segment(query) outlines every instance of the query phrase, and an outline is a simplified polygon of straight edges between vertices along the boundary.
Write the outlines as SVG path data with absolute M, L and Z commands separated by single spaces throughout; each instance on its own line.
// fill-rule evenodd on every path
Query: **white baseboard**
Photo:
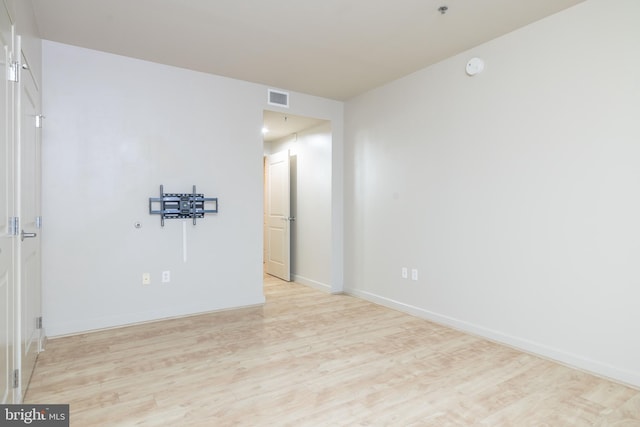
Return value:
M 591 374 L 613 380 L 635 388 L 640 388 L 640 372 L 635 372 L 622 369 L 603 363 L 586 358 L 538 343 L 510 335 L 437 313 L 368 292 L 348 288 L 345 293 L 383 306 L 407 313 L 457 330 L 484 338 L 538 356 L 549 359 L 572 368 L 583 370 Z
M 298 283 L 326 292 L 331 293 L 331 286 L 302 276 L 293 274 L 291 277 L 294 282 Z
M 217 312 L 263 305 L 265 301 L 264 296 L 255 298 L 247 298 L 217 305 L 208 304 L 200 304 L 184 307 L 174 307 L 171 311 L 167 310 L 135 313 L 127 313 L 119 315 L 84 319 L 81 321 L 53 323 L 47 325 L 48 338 L 52 339 L 84 333 L 110 329 L 165 320 L 192 316 L 202 314 Z

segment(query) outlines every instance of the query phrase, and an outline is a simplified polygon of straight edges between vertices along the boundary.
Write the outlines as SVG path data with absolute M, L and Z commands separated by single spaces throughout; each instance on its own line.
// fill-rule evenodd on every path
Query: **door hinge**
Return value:
M 9 67 L 9 81 L 14 82 L 19 82 L 19 71 L 20 67 L 18 62 L 12 62 Z
M 42 227 L 42 216 L 37 216 L 35 220 L 35 222 L 36 228 L 41 229 Z
M 19 369 L 15 369 L 13 373 L 13 388 L 18 388 L 20 384 L 20 373 Z
M 42 121 L 45 117 L 42 115 L 37 115 L 35 116 L 36 122 L 36 128 L 42 128 Z
M 43 317 L 41 316 L 37 318 L 36 319 L 36 329 L 42 329 L 43 327 Z
M 17 236 L 19 233 L 20 226 L 18 217 L 10 217 L 9 219 L 8 230 L 8 234 L 12 236 Z

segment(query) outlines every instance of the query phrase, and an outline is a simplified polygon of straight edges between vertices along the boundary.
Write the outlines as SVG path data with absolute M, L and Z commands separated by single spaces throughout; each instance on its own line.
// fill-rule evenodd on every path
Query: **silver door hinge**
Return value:
M 35 222 L 36 228 L 41 229 L 42 227 L 42 216 L 38 216 L 35 218 Z
M 12 62 L 9 67 L 9 81 L 14 82 L 19 82 L 19 71 L 20 67 L 18 62 Z
M 41 316 L 37 318 L 36 319 L 36 329 L 42 329 L 43 325 L 43 317 Z
M 15 369 L 13 373 L 13 388 L 18 388 L 20 383 L 20 373 L 19 369 Z
M 42 128 L 42 121 L 45 117 L 42 115 L 37 115 L 35 116 L 36 122 L 36 128 Z
M 19 233 L 20 226 L 18 217 L 10 217 L 9 219 L 8 230 L 8 234 L 13 236 L 17 236 Z

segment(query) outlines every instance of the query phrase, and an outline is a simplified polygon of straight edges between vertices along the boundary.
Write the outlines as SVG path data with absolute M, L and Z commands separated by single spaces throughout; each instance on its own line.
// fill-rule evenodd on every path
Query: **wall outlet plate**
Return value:
M 170 271 L 163 271 L 162 274 L 162 283 L 169 283 L 171 279 L 170 276 Z

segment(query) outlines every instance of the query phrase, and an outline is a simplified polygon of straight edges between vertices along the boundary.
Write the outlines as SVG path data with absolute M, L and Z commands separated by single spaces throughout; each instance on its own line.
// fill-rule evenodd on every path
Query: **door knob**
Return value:
M 31 233 L 26 233 L 23 229 L 21 232 L 21 241 L 24 241 L 25 238 L 34 238 L 38 235 L 35 232 Z

